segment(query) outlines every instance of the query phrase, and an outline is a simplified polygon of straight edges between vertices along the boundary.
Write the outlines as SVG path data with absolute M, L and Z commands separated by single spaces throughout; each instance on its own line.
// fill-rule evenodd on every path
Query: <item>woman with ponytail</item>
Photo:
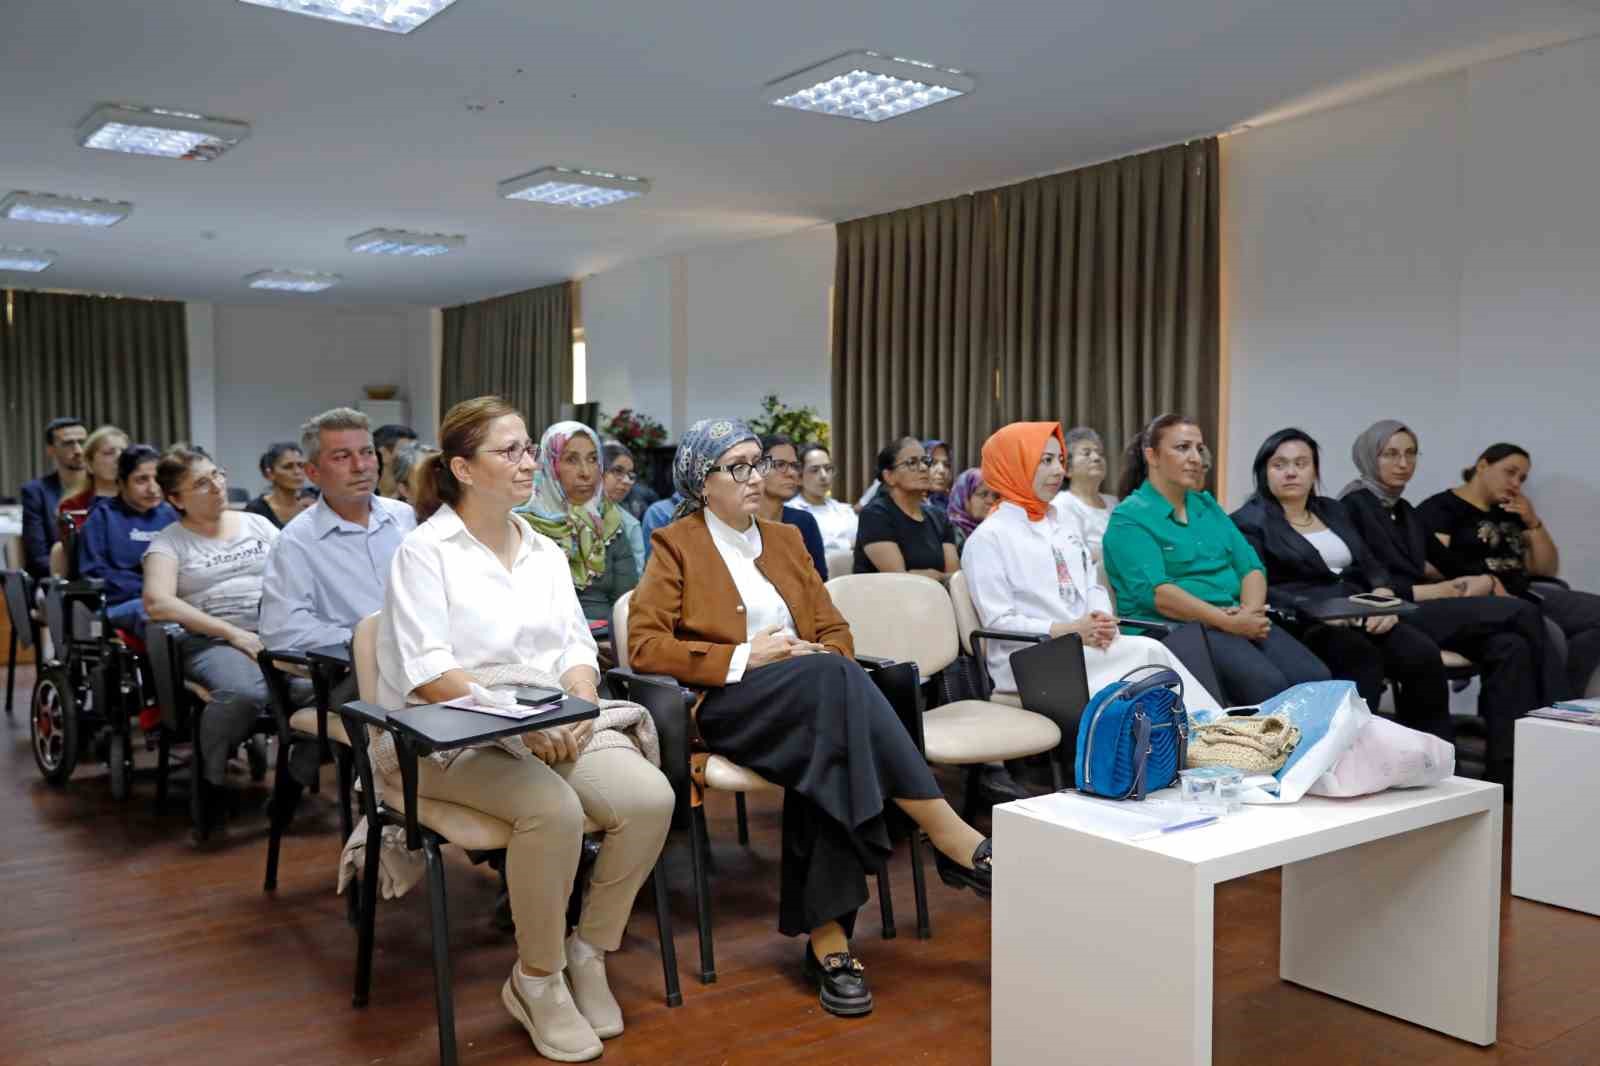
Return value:
M 638 705 L 597 699 L 597 651 L 574 588 L 567 553 L 511 513 L 530 496 L 539 452 L 520 415 L 506 401 L 490 395 L 456 404 L 440 426 L 440 452 L 424 459 L 415 476 L 418 526 L 395 553 L 380 621 L 378 702 L 386 708 L 447 701 L 503 686 L 546 685 L 601 705 L 601 716 L 592 722 L 532 732 L 492 745 L 420 761 L 418 795 L 483 811 L 514 826 L 505 864 L 519 957 L 502 989 L 502 1002 L 529 1033 L 538 1052 L 557 1061 L 586 1061 L 602 1054 L 601 1039 L 622 1033 L 623 1015 L 609 987 L 604 957 L 619 948 L 635 895 L 657 860 L 675 804 L 671 787 L 658 769 L 659 744 L 649 716 Z M 566 910 L 580 856 L 586 816 L 605 836 L 574 932 L 566 936 Z M 399 788 L 397 761 L 388 735 L 372 744 L 373 761 L 389 788 Z

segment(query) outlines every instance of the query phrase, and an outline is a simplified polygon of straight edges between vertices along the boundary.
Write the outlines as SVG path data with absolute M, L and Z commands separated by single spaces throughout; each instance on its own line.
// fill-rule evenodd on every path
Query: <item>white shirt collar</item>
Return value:
M 751 559 L 758 557 L 762 550 L 762 542 L 757 522 L 753 518 L 747 530 L 740 532 L 717 517 L 708 507 L 703 510 L 708 528 L 715 540 Z
M 436 523 L 436 535 L 441 539 L 452 539 L 464 544 L 476 545 L 486 551 L 491 550 L 474 536 L 454 509 L 448 504 L 441 504 L 438 510 L 430 519 L 429 523 Z M 537 547 L 536 539 L 538 535 L 529 524 L 512 514 L 508 514 L 507 518 L 521 538 L 512 567 L 520 565 Z

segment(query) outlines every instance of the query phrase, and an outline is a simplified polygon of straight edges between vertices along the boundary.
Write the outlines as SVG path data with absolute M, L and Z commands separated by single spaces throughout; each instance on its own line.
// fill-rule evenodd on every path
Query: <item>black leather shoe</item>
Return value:
M 956 888 L 970 888 L 983 898 L 989 898 L 991 894 L 992 876 L 992 838 L 985 838 L 976 848 L 972 858 L 974 868 L 968 869 L 935 849 L 936 867 L 941 878 L 946 884 Z
M 808 979 L 818 985 L 822 1008 L 837 1016 L 854 1017 L 870 1013 L 873 1008 L 873 1000 L 863 965 L 849 952 L 829 953 L 820 963 L 816 958 L 808 941 L 805 949 L 804 972 Z
M 1032 794 L 1003 767 L 988 767 L 980 774 L 980 784 L 992 803 L 1002 803 L 1029 798 Z

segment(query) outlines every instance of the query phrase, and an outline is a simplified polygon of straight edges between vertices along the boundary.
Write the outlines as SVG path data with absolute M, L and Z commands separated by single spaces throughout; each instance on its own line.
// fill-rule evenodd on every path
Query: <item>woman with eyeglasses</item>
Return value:
M 554 541 L 567 556 L 573 584 L 586 617 L 592 621 L 608 621 L 615 602 L 637 585 L 639 570 L 631 544 L 624 533 L 623 511 L 601 492 L 601 445 L 597 434 L 585 424 L 570 421 L 556 423 L 545 431 L 538 445 L 537 466 L 531 500 L 515 510 L 538 532 Z
M 826 555 L 818 523 L 809 513 L 790 508 L 785 505 L 799 494 L 801 465 L 792 439 L 780 434 L 773 434 L 762 437 L 763 456 L 768 462 L 759 517 L 768 521 L 785 523 L 797 528 L 820 576 L 825 582 L 828 578 Z
M 785 788 L 779 928 L 784 935 L 808 935 L 803 967 L 828 1012 L 848 1016 L 868 1013 L 873 1003 L 867 976 L 849 941 L 857 911 L 868 899 L 866 879 L 891 853 L 886 807 L 893 802 L 931 837 L 945 881 L 989 893 L 991 844 L 956 815 L 893 709 L 855 659 L 850 629 L 833 605 L 796 529 L 759 518 L 768 465 L 757 436 L 737 419 L 700 420 L 685 434 L 674 461 L 674 483 L 683 497 L 679 519 L 662 528 L 629 612 L 629 658 L 633 670 L 667 675 L 704 692 L 692 713 L 706 746 Z
M 860 512 L 854 558 L 854 573 L 909 572 L 942 581 L 961 568 L 954 536 L 944 510 L 935 508 L 927 502 L 931 489 L 933 460 L 928 456 L 920 439 L 908 436 L 885 445 L 877 455 L 876 468 L 882 489 Z
M 279 531 L 270 521 L 256 514 L 228 509 L 226 475 L 202 449 L 179 443 L 168 450 L 156 464 L 156 481 L 166 500 L 178 512 L 179 520 L 156 533 L 143 557 L 143 603 L 150 621 L 179 623 L 189 634 L 180 648 L 185 676 L 205 687 L 212 697 L 200 716 L 197 747 L 203 793 L 223 788 L 229 754 L 250 735 L 255 719 L 268 708 L 268 691 L 256 657 L 264 645 L 257 635 L 263 572 Z M 220 812 L 211 795 L 202 795 L 200 809 L 214 819 Z M 310 701 L 310 684 L 295 679 L 296 699 Z
M 1093 560 L 1097 565 L 1102 558 L 1104 535 L 1112 512 L 1118 502 L 1118 497 L 1100 492 L 1107 473 L 1107 466 L 1104 443 L 1098 432 L 1089 427 L 1079 425 L 1065 434 L 1067 482 L 1059 499 L 1065 511 L 1079 521 Z
M 851 505 L 832 498 L 830 494 L 834 483 L 835 467 L 828 449 L 819 443 L 799 445 L 799 460 L 801 464 L 800 491 L 786 503 L 786 507 L 807 512 L 816 520 L 822 538 L 824 553 L 854 549 L 859 517 Z
M 418 763 L 417 795 L 483 812 L 512 825 L 504 869 L 517 943 L 517 959 L 501 990 L 501 1001 L 545 1057 L 564 1062 L 587 1061 L 602 1055 L 602 1040 L 622 1034 L 625 1020 L 609 985 L 605 956 L 619 949 L 636 894 L 654 866 L 668 830 L 674 803 L 672 788 L 657 767 L 659 748 L 652 722 L 637 705 L 598 700 L 597 650 L 575 594 L 567 551 L 512 514 L 540 478 L 553 472 L 516 410 L 498 396 L 484 396 L 453 405 L 439 428 L 440 452 L 425 459 L 416 473 L 418 525 L 395 552 L 378 629 L 378 702 L 387 709 L 459 699 L 479 688 L 500 691 L 519 684 L 552 687 L 601 705 L 600 719 L 531 732 L 494 744 L 422 759 Z M 568 935 L 566 914 L 582 850 L 586 816 L 605 834 L 574 930 Z M 390 790 L 401 786 L 391 735 L 370 744 L 374 767 Z M 594 442 L 567 422 L 548 431 L 565 438 L 558 455 Z M 599 471 L 589 468 L 587 482 L 592 488 Z
M 602 450 L 602 463 L 604 471 L 603 490 L 605 497 L 620 512 L 624 535 L 634 556 L 637 572 L 642 573 L 646 558 L 645 543 L 641 523 L 625 503 L 637 483 L 635 463 L 632 453 L 622 444 L 612 441 L 606 443 Z

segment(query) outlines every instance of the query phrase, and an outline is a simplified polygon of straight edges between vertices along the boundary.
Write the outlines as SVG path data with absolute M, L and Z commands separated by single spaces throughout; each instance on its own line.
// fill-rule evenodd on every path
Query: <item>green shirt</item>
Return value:
M 1121 613 L 1130 617 L 1152 619 L 1161 617 L 1155 608 L 1155 590 L 1160 584 L 1174 584 L 1203 601 L 1221 608 L 1239 604 L 1242 579 L 1250 572 L 1264 569 L 1257 555 L 1224 510 L 1209 493 L 1189 491 L 1186 498 L 1187 524 L 1176 520 L 1173 507 L 1147 480 L 1138 490 L 1121 501 L 1111 515 L 1103 544 L 1104 567 Z

